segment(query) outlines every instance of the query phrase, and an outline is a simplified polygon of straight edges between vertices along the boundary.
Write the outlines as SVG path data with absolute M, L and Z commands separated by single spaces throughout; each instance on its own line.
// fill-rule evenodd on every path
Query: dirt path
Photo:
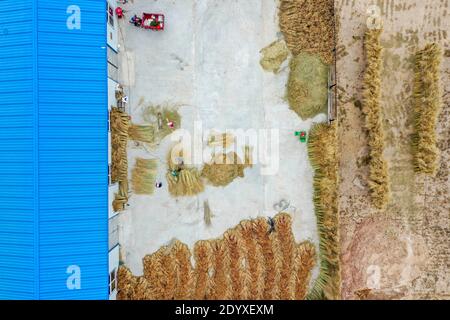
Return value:
M 341 237 L 343 290 L 342 295 L 343 299 L 355 298 L 354 291 L 365 288 L 372 288 L 374 297 L 394 298 L 428 297 L 449 298 L 450 292 L 448 270 L 450 251 L 448 242 L 449 232 L 449 182 L 448 178 L 449 146 L 449 90 L 448 77 L 450 65 L 448 57 L 449 44 L 447 31 L 449 27 L 448 21 L 449 1 L 389 0 L 376 2 L 380 9 L 384 25 L 382 44 L 385 48 L 382 82 L 382 101 L 386 134 L 386 145 L 385 156 L 388 162 L 392 193 L 390 203 L 385 212 L 378 212 L 370 205 L 367 184 L 367 138 L 363 128 L 364 119 L 361 110 L 361 86 L 364 67 L 362 41 L 367 19 L 366 11 L 371 1 L 337 0 L 336 4 L 340 25 L 338 48 L 338 70 L 340 139 L 342 156 L 341 163 Z M 439 119 L 439 146 L 442 152 L 441 168 L 436 178 L 426 178 L 416 175 L 413 170 L 410 144 L 413 130 L 412 105 L 411 101 L 413 74 L 412 55 L 427 43 L 436 40 L 446 51 L 447 56 L 443 62 L 443 79 L 447 81 L 444 99 L 446 103 Z

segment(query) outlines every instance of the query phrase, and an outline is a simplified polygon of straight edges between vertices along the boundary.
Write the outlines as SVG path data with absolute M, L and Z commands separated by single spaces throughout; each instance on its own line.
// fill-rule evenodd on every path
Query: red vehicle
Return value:
M 165 18 L 163 14 L 150 13 L 143 13 L 142 18 L 137 17 L 137 15 L 133 16 L 130 21 L 130 23 L 131 23 L 138 27 L 143 27 L 141 28 L 148 29 L 158 31 L 164 30 L 165 20 Z
M 142 22 L 142 27 L 146 29 L 157 30 L 157 31 L 162 30 L 164 30 L 165 18 L 163 14 L 147 13 L 143 13 Z

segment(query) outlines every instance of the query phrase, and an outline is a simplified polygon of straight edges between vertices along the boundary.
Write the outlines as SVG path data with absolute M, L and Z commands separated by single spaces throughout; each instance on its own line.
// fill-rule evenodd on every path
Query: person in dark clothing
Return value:
M 130 19 L 130 23 L 134 24 L 134 26 L 139 27 L 142 25 L 142 19 L 140 18 L 136 15 L 135 15 Z

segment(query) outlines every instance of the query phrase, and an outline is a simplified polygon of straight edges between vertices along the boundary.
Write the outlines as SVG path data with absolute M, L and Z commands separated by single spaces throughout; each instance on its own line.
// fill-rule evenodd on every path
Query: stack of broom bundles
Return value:
M 369 154 L 370 158 L 369 163 L 369 179 L 368 183 L 371 192 L 372 200 L 375 206 L 380 209 L 384 208 L 388 202 L 389 198 L 389 181 L 387 164 L 383 156 L 384 144 L 383 117 L 380 101 L 381 97 L 381 80 L 382 58 L 382 48 L 380 43 L 381 29 L 371 29 L 366 32 L 364 41 L 364 45 L 367 62 L 364 80 L 363 98 L 364 102 L 363 112 L 365 115 L 365 126 L 368 131 L 369 147 L 370 149 Z
M 415 132 L 413 139 L 414 165 L 417 172 L 434 176 L 438 169 L 440 152 L 436 144 L 436 127 L 437 119 L 442 107 L 439 66 L 440 67 L 442 52 L 437 44 L 428 44 L 424 49 L 419 51 L 416 55 L 415 68 L 414 94 Z
M 113 207 L 115 211 L 119 211 L 123 210 L 124 206 L 128 201 L 128 173 L 127 150 L 128 132 L 130 125 L 130 119 L 128 115 L 117 108 L 112 108 L 110 114 L 111 135 L 112 153 L 112 158 L 111 177 L 112 183 L 119 183 L 119 191 L 115 196 L 113 203 Z
M 125 112 L 120 111 L 116 108 L 112 108 L 110 114 L 111 135 L 112 151 L 112 165 L 111 178 L 113 183 L 128 179 L 127 178 L 128 167 L 127 162 L 127 151 L 128 131 L 130 124 L 129 117 Z
M 128 203 L 128 191 L 129 193 L 128 186 L 128 180 L 124 180 L 119 182 L 119 188 L 118 193 L 115 194 L 115 197 L 112 205 L 115 212 L 123 211 L 125 209 L 125 205 Z
M 309 157 L 314 170 L 314 202 L 320 241 L 320 273 L 311 292 L 308 297 L 310 299 L 339 299 L 341 285 L 339 251 L 338 186 L 339 181 L 338 168 L 337 131 L 337 125 L 334 123 L 330 125 L 326 124 L 317 124 L 311 130 L 308 145 Z
M 236 227 L 225 232 L 223 238 L 197 242 L 194 247 L 195 268 L 191 263 L 191 252 L 186 245 L 176 241 L 171 245 L 163 247 L 155 253 L 144 258 L 144 276 L 135 277 L 126 267 L 120 266 L 118 276 L 118 299 L 199 299 L 304 299 L 315 262 L 315 248 L 308 242 L 297 244 L 293 238 L 291 217 L 287 214 L 280 214 L 273 218 L 275 227 L 273 230 L 265 218 L 243 221 Z

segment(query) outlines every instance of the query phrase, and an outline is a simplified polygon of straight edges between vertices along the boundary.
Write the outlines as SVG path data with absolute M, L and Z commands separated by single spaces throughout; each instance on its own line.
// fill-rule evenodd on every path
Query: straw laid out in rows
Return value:
M 168 246 L 161 247 L 158 251 L 144 258 L 144 276 L 135 277 L 126 267 L 119 267 L 118 287 L 119 285 L 118 299 L 199 299 L 304 299 L 315 259 L 314 246 L 308 242 L 296 244 L 292 232 L 292 220 L 288 214 L 280 214 L 273 218 L 272 225 L 264 218 L 243 221 L 236 227 L 225 232 L 223 238 L 198 241 L 194 246 L 194 267 L 190 261 L 191 253 L 188 247 L 178 241 Z

